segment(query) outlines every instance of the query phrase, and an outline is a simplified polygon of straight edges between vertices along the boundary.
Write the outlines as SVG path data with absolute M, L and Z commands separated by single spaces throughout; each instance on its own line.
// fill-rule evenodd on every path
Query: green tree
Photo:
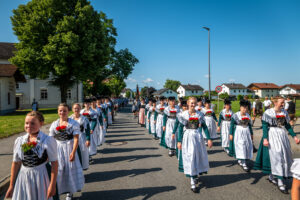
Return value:
M 152 87 L 148 87 L 146 86 L 142 88 L 141 91 L 141 96 L 144 97 L 149 97 L 153 96 L 153 94 L 156 90 L 156 89 Z
M 238 102 L 239 101 L 243 99 L 243 95 L 240 95 L 240 93 L 237 97 Z
M 220 93 L 219 98 L 224 99 L 228 98 L 229 96 L 227 92 L 221 94 Z
M 182 84 L 181 83 L 180 81 L 167 79 L 164 85 L 164 88 L 171 89 L 169 90 L 177 91 L 178 87 Z
M 131 91 L 127 90 L 125 94 L 125 97 L 129 99 L 131 96 Z
M 126 86 L 126 84 L 123 79 L 118 78 L 120 77 L 115 76 L 111 78 L 110 78 L 108 82 L 106 84 L 114 96 L 117 97 L 119 96 L 121 92 Z
M 13 15 L 11 19 L 14 32 L 20 42 L 16 44 L 17 51 L 10 61 L 17 66 L 26 74 L 32 78 L 51 79 L 50 83 L 58 87 L 61 92 L 61 102 L 66 102 L 67 89 L 71 87 L 78 81 L 86 81 L 93 77 L 100 75 L 106 70 L 105 67 L 109 62 L 115 43 L 116 30 L 112 25 L 112 20 L 106 18 L 105 13 L 99 13 L 91 6 L 89 1 L 85 0 L 33 0 L 24 5 L 20 5 L 17 9 L 13 10 Z

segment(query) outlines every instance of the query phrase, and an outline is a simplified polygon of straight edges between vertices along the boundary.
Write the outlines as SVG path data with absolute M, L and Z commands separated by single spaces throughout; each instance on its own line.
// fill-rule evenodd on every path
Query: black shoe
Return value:
M 286 190 L 286 186 L 284 185 L 280 186 L 278 186 L 278 189 L 284 194 L 289 194 L 287 188 Z
M 196 188 L 191 188 L 191 191 L 194 193 L 198 193 L 198 189 Z
M 247 166 L 242 166 L 242 168 L 245 172 L 249 173 L 250 172 L 250 168 Z
M 268 181 L 276 186 L 278 185 L 276 179 L 273 178 L 272 180 L 269 178 L 267 178 Z
M 159 140 L 159 138 L 157 137 L 153 138 L 156 140 Z
M 256 147 L 253 145 L 253 153 L 256 153 L 258 151 Z

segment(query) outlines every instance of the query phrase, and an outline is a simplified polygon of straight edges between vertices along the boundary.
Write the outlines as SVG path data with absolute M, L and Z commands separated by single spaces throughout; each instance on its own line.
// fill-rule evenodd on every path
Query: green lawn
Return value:
M 233 112 L 235 112 L 239 111 L 239 101 L 232 101 L 232 108 Z M 300 100 L 297 100 L 296 105 L 296 116 L 299 117 L 300 117 Z M 220 100 L 219 105 L 219 112 L 217 112 L 217 107 L 216 110 L 216 114 L 220 114 L 219 113 L 223 107 L 224 105 L 223 101 Z M 212 101 L 213 104 L 218 105 L 218 101 Z
M 2 116 L 0 116 L 0 138 L 2 138 L 10 136 L 14 134 L 19 133 L 24 131 L 24 122 L 26 114 L 30 111 L 32 111 L 29 109 L 27 110 L 22 110 Z M 58 118 L 57 109 L 58 108 L 48 108 L 46 109 L 40 109 L 39 111 L 43 113 L 45 119 L 45 123 L 48 124 L 52 122 Z

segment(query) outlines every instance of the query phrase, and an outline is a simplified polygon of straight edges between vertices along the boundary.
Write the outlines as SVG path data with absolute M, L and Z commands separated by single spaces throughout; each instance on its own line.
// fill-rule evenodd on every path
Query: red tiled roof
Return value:
M 14 51 L 18 50 L 15 48 L 15 44 L 13 43 L 0 42 L 0 59 L 8 59 L 14 56 L 13 50 Z
M 14 76 L 15 72 L 17 71 L 17 67 L 11 64 L 0 64 L 0 77 L 9 77 Z
M 300 90 L 300 84 L 287 84 L 280 87 L 280 89 L 282 89 L 285 87 L 289 87 L 292 88 L 296 90 Z
M 251 89 L 251 87 L 256 87 L 260 89 L 279 89 L 281 88 L 277 85 L 273 83 L 252 83 L 247 87 Z

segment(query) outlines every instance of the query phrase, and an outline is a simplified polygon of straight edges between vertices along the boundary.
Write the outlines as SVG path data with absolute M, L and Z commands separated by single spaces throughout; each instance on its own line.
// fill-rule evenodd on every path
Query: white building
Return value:
M 172 96 L 176 98 L 176 100 L 178 95 L 177 92 L 174 91 L 166 88 L 162 88 L 164 89 L 161 89 L 153 93 L 153 96 L 156 97 L 162 97 L 162 96 L 167 98 Z
M 250 90 L 242 84 L 238 83 L 225 83 L 221 85 L 222 89 L 223 90 L 219 93 L 222 94 L 227 93 L 228 95 L 233 96 L 244 95 L 242 96 L 249 95 L 254 95 L 254 92 Z
M 180 85 L 177 90 L 178 95 L 179 99 L 180 97 L 191 96 L 199 96 L 203 95 L 203 93 L 204 89 L 199 85 L 193 85 L 189 84 L 187 85 Z
M 16 93 L 16 82 L 25 81 L 25 77 L 21 74 L 17 67 L 9 63 L 8 59 L 12 56 L 14 56 L 12 52 L 16 49 L 15 48 L 13 43 L 0 43 L 0 114 L 2 115 L 7 113 L 14 112 L 18 106 L 15 93 Z
M 121 97 L 126 98 L 126 94 L 129 90 L 130 94 L 130 97 L 128 98 L 133 98 L 133 91 L 131 89 L 127 88 L 125 88 L 125 90 L 124 88 L 120 94 Z
M 248 89 L 250 89 L 254 91 L 255 93 L 255 95 L 259 96 L 261 98 L 270 97 L 274 97 L 279 96 L 279 91 L 280 87 L 277 85 L 273 83 L 251 83 L 248 87 Z
M 56 108 L 61 101 L 60 91 L 58 87 L 53 86 L 49 84 L 50 79 L 43 80 L 37 79 L 31 79 L 26 75 L 26 83 L 18 83 L 16 86 L 16 93 L 17 101 L 19 98 L 20 109 L 26 109 L 31 108 L 34 98 L 38 103 L 38 108 Z M 67 104 L 70 105 L 77 102 L 82 102 L 83 98 L 83 86 L 81 82 L 77 83 L 70 89 L 68 89 L 67 94 Z
M 37 79 L 31 79 L 27 76 L 22 75 L 19 71 L 16 66 L 13 65 L 7 60 L 13 56 L 13 51 L 16 51 L 16 48 L 14 47 L 14 43 L 6 43 L 0 42 L 0 61 L 2 72 L 2 77 L 0 74 L 1 82 L 1 104 L 9 104 L 4 107 L 2 106 L 0 110 L 4 109 L 6 113 L 7 112 L 12 111 L 16 109 L 26 109 L 31 108 L 32 103 L 34 98 L 38 103 L 39 108 L 55 108 L 61 101 L 59 88 L 49 85 L 50 79 L 43 80 Z M 76 102 L 82 102 L 83 98 L 83 86 L 80 82 L 74 85 L 71 89 L 68 90 L 67 99 L 67 103 L 70 105 Z
M 281 86 L 279 93 L 281 96 L 294 95 L 299 95 L 300 93 L 300 84 L 288 84 Z

